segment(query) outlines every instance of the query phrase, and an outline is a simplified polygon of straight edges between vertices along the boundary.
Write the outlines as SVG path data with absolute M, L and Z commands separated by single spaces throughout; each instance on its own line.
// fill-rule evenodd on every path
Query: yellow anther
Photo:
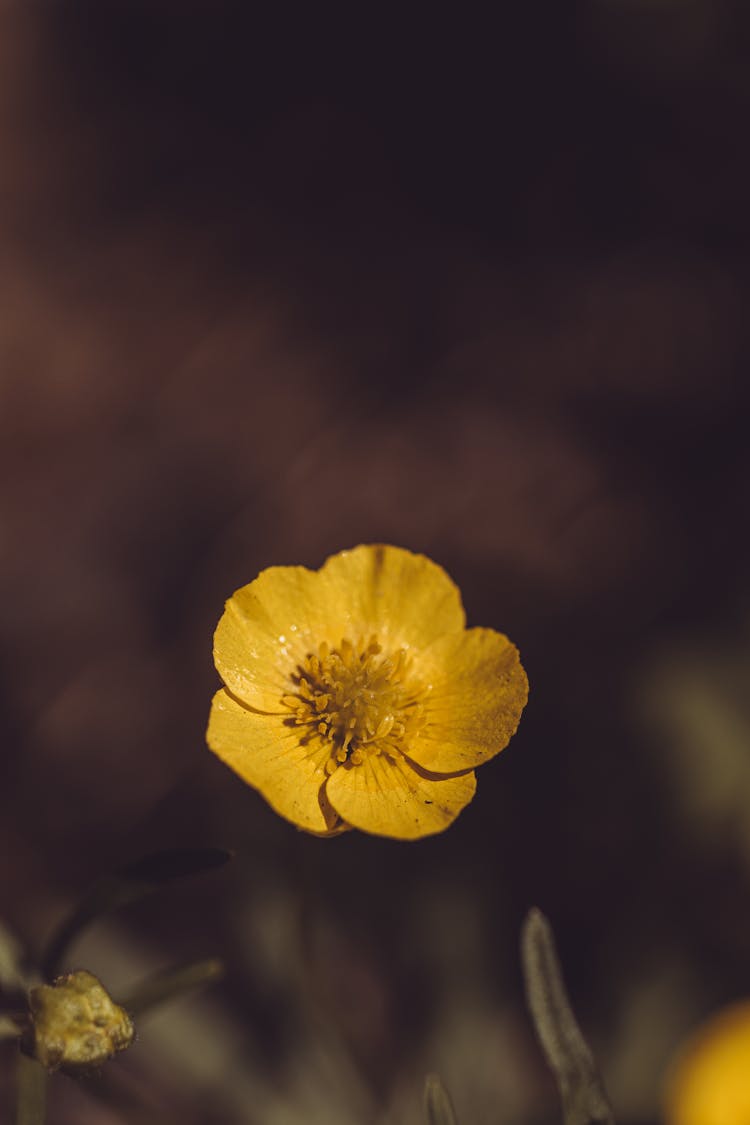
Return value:
M 390 714 L 383 717 L 380 722 L 375 733 L 377 738 L 383 738 L 390 732 L 394 725 L 394 715 Z
M 309 725 L 312 733 L 331 743 L 331 753 L 326 769 L 329 774 L 341 764 L 361 765 L 370 753 L 381 754 L 384 742 L 390 754 L 397 749 L 399 741 L 423 725 L 423 709 L 418 698 L 424 694 L 420 686 L 409 682 L 408 656 L 403 648 L 385 655 L 377 637 L 360 638 L 355 646 L 347 637 L 333 650 L 325 641 L 318 647 L 317 654 L 308 654 L 298 669 L 294 692 L 282 696 L 282 705 L 289 709 L 296 724 Z

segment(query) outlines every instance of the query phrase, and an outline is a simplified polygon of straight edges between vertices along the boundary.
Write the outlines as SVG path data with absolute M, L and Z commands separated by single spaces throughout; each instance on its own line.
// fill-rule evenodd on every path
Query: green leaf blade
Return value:
M 521 951 L 527 1003 L 541 1047 L 557 1082 L 562 1103 L 565 1125 L 615 1125 L 614 1118 L 591 1052 L 575 1017 L 564 983 L 550 923 L 539 909 L 533 907 L 524 921 L 521 937 Z
M 435 1074 L 429 1074 L 425 1080 L 424 1099 L 424 1114 L 427 1125 L 457 1125 L 457 1120 L 451 1099 L 439 1076 Z

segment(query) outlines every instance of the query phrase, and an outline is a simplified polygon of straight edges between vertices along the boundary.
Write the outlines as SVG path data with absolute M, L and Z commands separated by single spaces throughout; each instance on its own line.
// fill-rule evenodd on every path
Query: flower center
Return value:
M 309 728 L 308 738 L 317 735 L 331 743 L 331 756 L 325 765 L 330 774 L 341 764 L 360 765 L 368 753 L 397 753 L 406 738 L 414 733 L 424 724 L 423 689 L 409 677 L 409 658 L 404 648 L 386 656 L 376 638 L 372 636 L 367 643 L 361 641 L 356 646 L 344 638 L 339 647 L 331 649 L 327 643 L 320 644 L 317 654 L 309 654 L 292 678 L 296 691 L 283 697 L 282 703 L 292 711 L 291 723 Z

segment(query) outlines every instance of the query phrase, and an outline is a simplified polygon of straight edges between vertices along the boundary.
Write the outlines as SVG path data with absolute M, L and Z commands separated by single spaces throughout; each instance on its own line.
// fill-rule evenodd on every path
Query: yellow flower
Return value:
M 230 597 L 215 634 L 215 664 L 225 686 L 214 696 L 206 738 L 211 749 L 284 817 L 306 831 L 329 836 L 350 826 L 377 835 L 409 840 L 443 831 L 472 799 L 476 786 L 473 770 L 505 747 L 517 728 L 529 689 L 516 649 L 506 637 L 486 628 L 467 629 L 459 591 L 444 570 L 427 558 L 394 546 L 359 546 L 332 556 L 317 572 L 301 567 L 271 567 Z
M 722 1010 L 708 1021 L 688 1044 L 672 1068 L 666 1088 L 665 1103 L 667 1125 L 747 1125 L 750 1121 L 750 1001 L 745 1000 Z

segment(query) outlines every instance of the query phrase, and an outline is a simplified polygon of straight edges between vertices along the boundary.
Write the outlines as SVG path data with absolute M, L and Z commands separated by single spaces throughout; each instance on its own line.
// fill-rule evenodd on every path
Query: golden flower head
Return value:
M 504 748 L 516 730 L 529 688 L 516 649 L 506 637 L 489 629 L 467 629 L 459 591 L 443 569 L 427 558 L 393 546 L 358 546 L 333 556 L 317 572 L 301 567 L 271 567 L 230 597 L 215 634 L 214 661 L 225 686 L 213 698 L 207 736 L 210 749 L 260 793 L 277 812 L 306 831 L 329 836 L 348 827 L 401 839 L 413 839 L 443 831 L 472 798 L 476 787 L 474 769 Z
M 709 1019 L 690 1040 L 671 1069 L 665 1091 L 665 1118 L 668 1125 L 742 1125 L 750 1120 L 750 1000 L 744 1000 L 722 1010 Z
M 31 1053 L 48 1069 L 62 1068 L 84 1070 L 100 1065 L 133 1042 L 135 1031 L 129 1015 L 111 999 L 99 980 L 88 971 L 79 971 L 57 978 L 51 986 L 44 984 L 30 990 L 29 997 L 32 1032 Z

